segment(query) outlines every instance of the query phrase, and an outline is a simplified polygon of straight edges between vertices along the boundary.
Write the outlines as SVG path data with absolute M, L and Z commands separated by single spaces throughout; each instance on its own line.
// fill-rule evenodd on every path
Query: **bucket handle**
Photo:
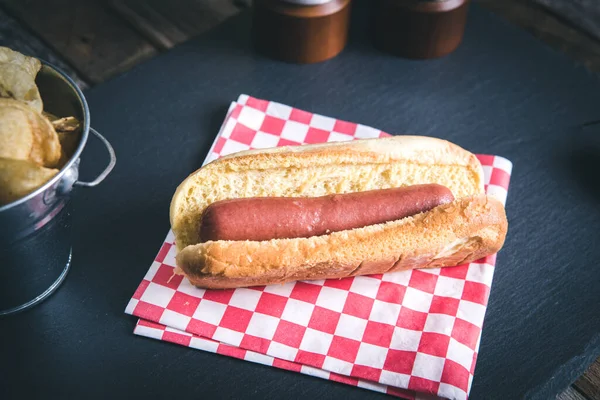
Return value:
M 107 177 L 114 167 L 116 163 L 116 156 L 114 150 L 112 146 L 106 138 L 94 129 L 90 127 L 89 129 L 105 146 L 108 152 L 110 157 L 110 161 L 106 167 L 93 181 L 89 182 L 80 181 L 78 180 L 74 182 L 74 186 L 85 187 L 93 187 L 99 184 Z

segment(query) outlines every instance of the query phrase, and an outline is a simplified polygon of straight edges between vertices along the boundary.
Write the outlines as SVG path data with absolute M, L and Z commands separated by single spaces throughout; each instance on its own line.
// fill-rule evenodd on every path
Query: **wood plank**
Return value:
M 559 18 L 547 12 L 545 8 L 525 0 L 474 0 L 478 3 L 526 30 L 549 45 L 573 58 L 578 63 L 583 65 L 590 71 L 600 74 L 600 42 L 581 30 L 565 23 Z
M 54 65 L 71 77 L 80 88 L 84 89 L 88 87 L 88 82 L 81 78 L 77 72 L 58 54 L 14 19 L 7 15 L 1 7 L 0 9 L 0 46 L 5 46 L 22 53 L 31 56 L 44 60 Z
M 600 400 L 600 358 L 598 358 L 574 384 L 574 385 L 579 391 L 587 396 L 591 400 Z
M 597 21 L 600 21 L 600 2 L 597 0 L 531 0 L 537 3 L 544 6 L 549 10 L 568 21 L 571 25 L 579 27 L 586 31 L 600 41 L 600 26 Z
M 556 400 L 588 400 L 588 399 L 572 387 L 568 387 L 565 391 L 559 394 L 556 398 Z
M 190 38 L 208 30 L 220 23 L 225 19 L 237 13 L 245 4 L 244 2 L 228 0 L 177 0 L 169 2 L 162 0 L 111 0 L 109 4 L 114 10 L 157 47 L 163 50 L 168 49 Z
M 85 79 L 93 83 L 97 83 L 126 70 L 138 63 L 157 54 L 156 48 L 115 14 L 111 12 L 101 0 L 80 1 L 76 0 L 0 0 L 0 4 L 17 19 L 32 30 L 76 68 Z

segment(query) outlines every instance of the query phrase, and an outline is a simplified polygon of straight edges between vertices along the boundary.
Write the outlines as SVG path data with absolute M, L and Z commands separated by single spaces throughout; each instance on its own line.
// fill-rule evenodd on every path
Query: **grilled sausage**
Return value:
M 437 184 L 424 184 L 404 187 L 308 198 L 294 197 L 266 197 L 240 198 L 215 202 L 207 207 L 203 213 L 200 228 L 201 242 L 221 240 L 242 240 L 261 241 L 274 239 L 310 237 L 392 221 L 427 211 L 437 206 L 452 202 L 454 197 L 449 189 Z

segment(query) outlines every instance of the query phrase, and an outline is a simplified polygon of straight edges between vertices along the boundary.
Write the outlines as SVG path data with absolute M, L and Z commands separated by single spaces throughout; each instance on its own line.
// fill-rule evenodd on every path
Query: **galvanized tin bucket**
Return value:
M 0 207 L 0 316 L 22 311 L 44 300 L 57 289 L 64 280 L 69 270 L 71 257 L 71 195 L 74 187 L 93 187 L 102 182 L 114 167 L 116 160 L 114 150 L 108 141 L 90 126 L 90 118 L 88 106 L 82 92 L 70 78 L 55 67 L 44 62 L 36 80 L 44 105 L 44 110 L 60 117 L 75 116 L 82 124 L 82 131 L 79 144 L 71 158 L 51 180 L 25 197 Z M 86 144 L 90 131 L 106 146 L 110 159 L 105 169 L 91 183 L 78 180 L 80 156 Z

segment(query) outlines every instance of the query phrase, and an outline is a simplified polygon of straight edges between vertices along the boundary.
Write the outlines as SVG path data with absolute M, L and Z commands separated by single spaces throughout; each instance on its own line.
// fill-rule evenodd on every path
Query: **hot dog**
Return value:
M 452 143 L 434 138 L 414 136 L 397 136 L 383 139 L 365 139 L 354 141 L 247 151 L 220 158 L 204 166 L 189 176 L 178 186 L 171 203 L 171 226 L 175 235 L 177 272 L 183 274 L 196 286 L 207 288 L 231 288 L 280 283 L 296 280 L 327 279 L 392 272 L 407 269 L 451 266 L 469 262 L 499 251 L 504 242 L 508 226 L 503 203 L 484 194 L 482 166 L 473 154 Z
M 212 240 L 244 240 L 261 241 L 274 239 L 310 237 L 392 221 L 427 211 L 439 205 L 452 202 L 454 198 L 450 190 L 443 186 L 435 184 L 424 184 L 404 187 L 307 198 L 275 197 L 244 198 L 219 201 L 211 204 L 206 208 L 201 218 L 200 237 L 201 242 Z

